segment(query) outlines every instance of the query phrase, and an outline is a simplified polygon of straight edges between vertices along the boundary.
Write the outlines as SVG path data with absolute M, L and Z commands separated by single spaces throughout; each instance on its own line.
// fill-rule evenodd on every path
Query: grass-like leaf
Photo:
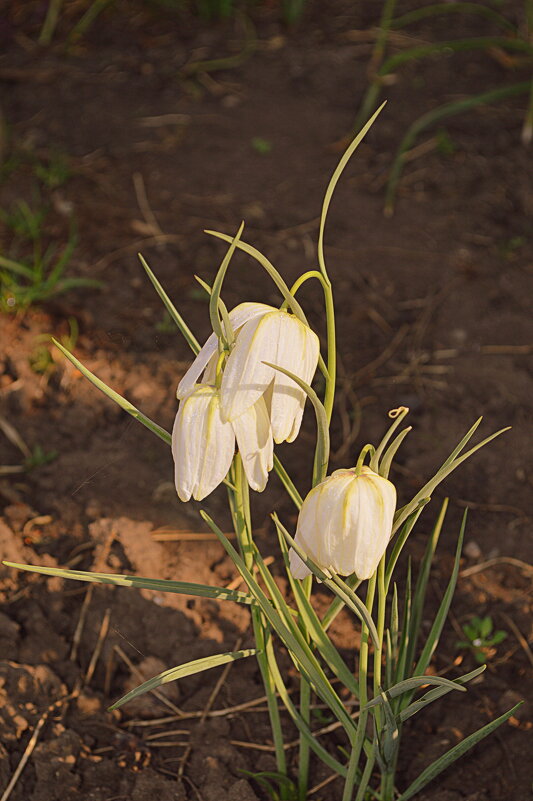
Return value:
M 288 577 L 305 630 L 317 647 L 319 652 L 335 674 L 352 693 L 357 698 L 359 694 L 358 683 L 352 673 L 324 630 L 323 626 L 316 612 L 312 606 L 301 582 L 293 577 L 290 571 L 287 544 L 280 527 L 279 519 L 275 518 L 276 529 Z
M 308 321 L 302 308 L 296 299 L 292 294 L 288 286 L 281 275 L 267 257 L 256 248 L 241 240 L 237 241 L 237 248 L 241 250 L 254 258 L 268 274 L 280 292 L 289 307 L 295 315 L 305 324 L 309 326 Z M 210 230 L 205 230 L 206 234 L 213 236 L 229 243 L 233 242 L 233 237 L 223 233 Z M 319 368 L 327 379 L 328 373 L 327 367 L 321 355 L 319 355 Z
M 402 723 L 426 706 L 449 692 L 453 689 L 457 689 L 457 685 L 462 685 L 467 683 L 481 674 L 486 669 L 486 665 L 484 665 L 452 681 L 455 687 L 441 686 L 430 690 L 399 713 L 399 719 Z
M 171 445 L 171 434 L 145 415 L 129 401 L 112 389 L 87 368 L 57 340 L 52 338 L 55 345 L 74 366 L 96 387 L 117 404 L 125 411 L 154 433 L 168 445 Z
M 246 593 L 215 586 L 194 583 L 117 574 L 109 574 L 50 567 L 45 567 L 22 564 L 5 561 L 1 564 L 17 569 L 44 575 L 56 576 L 61 578 L 87 582 L 145 589 L 161 592 L 166 592 L 210 598 L 217 600 L 226 600 L 250 605 L 255 604 L 253 597 Z
M 475 15 L 480 16 L 498 25 L 503 29 L 516 34 L 516 28 L 509 20 L 488 6 L 479 3 L 465 2 L 454 2 L 453 4 L 447 3 L 436 3 L 421 7 L 395 18 L 391 23 L 390 28 L 396 30 L 424 19 L 448 14 L 471 15 Z
M 115 703 L 108 708 L 111 712 L 143 694 L 170 682 L 216 667 L 223 665 L 241 658 L 244 658 L 258 654 L 256 649 L 247 649 L 234 652 L 214 655 L 191 661 L 180 666 L 164 671 L 154 678 L 150 679 L 126 694 Z
M 147 275 L 154 287 L 158 295 L 162 301 L 169 315 L 179 329 L 195 356 L 197 355 L 201 347 L 194 335 L 185 322 L 182 316 L 177 310 L 143 256 L 139 252 L 138 256 Z
M 506 98 L 528 93 L 530 89 L 530 81 L 525 81 L 485 92 L 465 99 L 444 104 L 418 118 L 408 129 L 397 151 L 391 168 L 386 190 L 385 211 L 389 215 L 393 212 L 396 190 L 405 162 L 405 155 L 413 146 L 417 138 L 423 131 L 444 119 L 470 110 L 479 106 L 498 102 Z
M 344 604 L 350 608 L 356 615 L 367 627 L 374 643 L 378 643 L 379 639 L 375 625 L 371 616 L 365 605 L 346 582 L 337 576 L 330 578 L 307 555 L 297 544 L 294 539 L 283 525 L 275 513 L 272 516 L 283 535 L 289 544 L 315 576 L 320 581 L 342 600 Z
M 465 692 L 465 688 L 451 680 L 437 676 L 417 676 L 404 680 L 389 688 L 385 692 L 374 698 L 363 707 L 363 711 L 383 703 L 385 699 L 390 699 L 398 697 L 407 692 L 413 691 L 421 686 L 428 685 L 444 686 L 449 690 L 457 690 Z
M 213 283 L 209 304 L 209 311 L 212 328 L 220 341 L 226 342 L 229 347 L 233 345 L 234 336 L 228 314 L 223 312 L 219 306 L 219 302 L 223 281 L 230 262 L 241 236 L 244 226 L 244 222 L 241 222 L 240 226 L 227 251 L 218 270 Z M 222 313 L 224 326 L 223 328 L 220 320 L 219 313 Z
M 314 476 L 313 483 L 315 485 L 324 479 L 326 475 L 329 461 L 330 443 L 329 428 L 325 409 L 317 394 L 306 382 L 290 371 L 280 366 L 267 362 L 262 362 L 266 365 L 284 374 L 290 378 L 304 391 L 311 402 L 315 413 L 317 424 L 317 435 L 316 456 L 315 460 L 316 468 L 316 475 Z
M 414 497 L 412 500 L 396 513 L 393 528 L 393 533 L 401 526 L 406 519 L 416 508 L 420 502 L 430 498 L 437 486 L 461 464 L 476 452 L 494 439 L 507 431 L 511 427 L 506 427 L 498 431 L 487 437 L 461 456 L 452 459 L 453 454 L 446 460 L 437 472 Z M 456 451 L 461 446 L 457 446 Z
M 461 742 L 449 750 L 421 773 L 417 778 L 396 801 L 408 801 L 419 792 L 430 782 L 446 769 L 471 748 L 491 733 L 502 724 L 508 720 L 524 702 L 520 702 L 511 709 L 493 721 L 486 725 L 467 737 Z
M 431 658 L 438 644 L 442 630 L 448 614 L 455 589 L 459 572 L 460 560 L 468 510 L 464 511 L 455 557 L 454 566 L 451 577 L 440 605 L 431 629 L 428 635 L 423 649 L 414 671 L 414 676 L 424 674 L 429 664 Z
M 251 593 L 261 608 L 264 615 L 276 633 L 297 661 L 301 672 L 314 687 L 317 693 L 325 703 L 329 706 L 349 734 L 353 728 L 353 721 L 347 713 L 340 699 L 318 664 L 307 643 L 303 644 L 283 619 L 272 603 L 264 593 L 251 572 L 247 568 L 239 554 L 220 529 L 205 511 L 200 510 L 201 516 L 217 536 L 219 540 L 246 582 Z
M 406 663 L 409 667 L 413 662 L 419 635 L 425 600 L 427 587 L 431 566 L 436 548 L 442 529 L 448 505 L 448 499 L 444 499 L 440 512 L 426 547 L 423 559 L 421 564 L 419 570 L 412 601 L 411 614 L 409 626 L 409 643 L 407 647 Z
M 343 172 L 351 157 L 366 135 L 385 106 L 384 102 L 375 112 L 357 134 L 340 159 L 327 186 L 324 196 L 320 219 L 318 243 L 318 259 L 320 270 L 326 279 L 329 280 L 325 263 L 324 250 L 324 234 L 328 211 L 334 191 Z

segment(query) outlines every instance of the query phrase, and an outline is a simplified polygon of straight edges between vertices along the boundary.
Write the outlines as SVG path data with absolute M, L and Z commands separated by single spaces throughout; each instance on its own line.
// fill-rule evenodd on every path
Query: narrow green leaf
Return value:
M 410 127 L 403 138 L 395 155 L 389 176 L 386 192 L 385 209 L 386 213 L 391 214 L 393 209 L 396 190 L 403 168 L 407 151 L 413 147 L 420 133 L 444 119 L 470 110 L 479 106 L 494 103 L 509 97 L 527 93 L 529 89 L 529 81 L 516 84 L 509 85 L 461 100 L 444 104 L 418 118 Z
M 420 631 L 420 628 L 424 607 L 428 580 L 433 559 L 444 521 L 448 506 L 448 499 L 446 498 L 442 504 L 440 512 L 426 547 L 424 555 L 419 571 L 414 593 L 413 595 L 411 617 L 409 627 L 409 644 L 407 650 L 406 664 L 410 666 L 413 662 Z
M 502 724 L 508 720 L 524 702 L 520 702 L 511 709 L 493 721 L 486 725 L 467 737 L 458 744 L 449 750 L 422 772 L 399 798 L 398 801 L 408 801 L 425 787 L 430 782 L 446 769 L 471 748 L 491 733 Z
M 324 615 L 322 619 L 322 628 L 326 631 L 345 605 L 344 601 L 340 597 L 336 596 L 331 602 L 329 607 Z M 346 578 L 346 583 L 351 590 L 355 592 L 361 584 L 362 582 L 354 573 L 352 575 Z
M 329 280 L 325 263 L 324 250 L 324 233 L 327 216 L 332 197 L 337 184 L 343 172 L 351 157 L 362 141 L 384 107 L 384 102 L 374 113 L 355 137 L 340 159 L 332 175 L 325 192 L 321 213 L 319 229 L 318 246 L 318 259 L 320 270 L 326 279 Z
M 320 744 L 318 740 L 313 734 L 303 717 L 300 715 L 291 699 L 276 661 L 273 648 L 267 650 L 269 669 L 281 700 L 299 731 L 315 754 L 329 767 L 341 776 L 346 776 L 347 771 L 345 766 L 337 760 Z
M 405 593 L 402 617 L 401 630 L 401 634 L 398 649 L 398 654 L 395 675 L 396 681 L 400 681 L 404 678 L 407 668 L 410 672 L 411 664 L 407 665 L 406 659 L 409 640 L 409 635 L 412 593 L 411 594 L 412 585 L 411 562 L 409 557 L 407 575 L 405 585 Z
M 408 537 L 413 529 L 425 505 L 421 503 L 417 509 L 405 520 L 403 527 L 396 539 L 392 550 L 387 562 L 385 576 L 385 586 L 387 593 L 389 588 L 393 573 L 400 554 Z
M 380 473 L 383 477 L 388 478 L 393 459 L 408 433 L 412 430 L 412 426 L 409 426 L 399 433 L 384 454 L 380 466 Z
M 141 412 L 132 404 L 122 396 L 113 390 L 87 368 L 60 343 L 56 339 L 51 338 L 55 345 L 74 366 L 96 387 L 133 417 L 154 433 L 168 445 L 171 445 L 171 434 L 164 429 Z
M 329 459 L 330 445 L 329 428 L 325 409 L 317 394 L 307 383 L 290 371 L 280 366 L 265 361 L 264 364 L 284 374 L 293 380 L 306 394 L 312 403 L 315 413 L 317 424 L 317 435 L 316 456 L 317 474 L 314 478 L 313 483 L 315 485 L 324 479 L 326 475 Z
M 256 649 L 243 650 L 210 656 L 188 662 L 180 666 L 164 671 L 154 678 L 150 679 L 126 694 L 115 703 L 108 708 L 110 712 L 120 707 L 143 694 L 170 682 L 216 667 L 244 658 L 258 654 Z
M 389 699 L 398 697 L 405 693 L 416 689 L 421 686 L 428 685 L 444 686 L 450 690 L 458 690 L 466 693 L 466 689 L 455 682 L 444 677 L 423 675 L 425 676 L 417 676 L 404 680 L 393 686 L 387 689 L 386 693 L 382 693 L 371 700 L 361 709 L 363 711 L 382 703 L 384 698 Z
M 531 53 L 533 49 L 525 39 L 515 39 L 498 36 L 479 37 L 445 41 L 410 48 L 391 56 L 384 62 L 379 71 L 379 75 L 384 76 L 394 71 L 401 65 L 410 61 L 442 54 L 447 55 L 451 52 L 463 52 L 471 50 L 486 50 L 496 47 L 513 51 Z
M 494 433 L 483 440 L 460 457 L 456 458 L 452 461 L 450 456 L 436 474 L 415 496 L 402 510 L 398 517 L 394 519 L 393 532 L 396 531 L 403 522 L 414 510 L 419 502 L 429 497 L 440 483 L 461 464 L 476 452 L 497 437 L 509 430 L 509 426 Z
M 264 615 L 276 633 L 298 662 L 300 671 L 313 686 L 320 697 L 332 710 L 348 733 L 353 727 L 353 722 L 347 713 L 338 696 L 325 676 L 321 668 L 317 669 L 317 663 L 314 656 L 309 657 L 308 648 L 304 648 L 297 637 L 286 624 L 283 619 L 262 590 L 252 574 L 246 567 L 239 554 L 216 524 L 205 511 L 201 509 L 200 514 L 216 535 L 246 582 L 251 593 L 259 604 Z
M 251 605 L 256 603 L 253 597 L 246 593 L 215 586 L 170 580 L 155 579 L 143 577 L 117 574 L 109 574 L 58 568 L 27 565 L 5 561 L 1 564 L 17 569 L 44 575 L 56 576 L 61 578 L 96 583 L 138 588 L 170 593 L 191 595 L 210 598 L 218 600 L 226 600 Z
M 280 479 L 288 494 L 298 510 L 300 509 L 303 503 L 303 499 L 291 479 L 276 453 L 274 453 L 274 469 Z
M 237 243 L 237 248 L 251 256 L 258 262 L 271 278 L 292 311 L 302 322 L 309 326 L 307 319 L 303 310 L 299 303 L 291 293 L 287 284 L 271 262 L 256 248 L 240 240 Z M 231 244 L 233 237 L 211 230 L 205 230 L 206 234 L 213 236 Z M 320 354 L 319 359 L 319 368 L 327 379 L 329 374 L 322 356 Z
M 289 288 L 281 275 L 270 261 L 257 249 L 239 239 L 236 244 L 236 247 L 256 259 L 269 275 L 295 315 L 308 326 L 309 324 L 300 305 L 292 295 Z M 223 233 L 210 230 L 205 230 L 206 234 L 213 236 L 229 243 L 233 242 L 233 237 Z
M 212 328 L 220 341 L 227 343 L 228 347 L 232 346 L 234 340 L 234 336 L 229 319 L 229 315 L 223 313 L 224 330 L 221 324 L 219 316 L 219 302 L 223 281 L 230 262 L 241 236 L 244 226 L 244 222 L 241 222 L 240 226 L 234 238 L 232 238 L 230 245 L 224 257 L 214 280 L 209 305 L 209 311 Z
M 314 563 L 300 547 L 296 543 L 294 539 L 283 525 L 275 513 L 272 516 L 276 524 L 289 544 L 306 565 L 316 577 L 320 581 L 344 602 L 367 627 L 374 643 L 378 643 L 379 639 L 375 625 L 369 612 L 365 605 L 350 587 L 347 583 L 337 576 L 330 579 L 319 566 Z
M 420 657 L 415 668 L 414 675 L 420 675 L 424 674 L 427 668 L 439 641 L 442 630 L 449 611 L 456 585 L 459 571 L 461 554 L 468 510 L 464 511 L 455 557 L 454 566 L 451 577 L 441 603 L 433 624 Z
M 447 3 L 439 3 L 423 6 L 394 19 L 391 23 L 392 29 L 398 29 L 430 17 L 447 14 L 460 14 L 458 15 L 470 14 L 482 16 L 499 25 L 510 32 L 517 34 L 515 26 L 503 16 L 492 9 L 479 3 L 467 2 L 454 2 L 453 4 Z
M 399 719 L 402 723 L 415 714 L 421 709 L 451 691 L 452 687 L 442 686 L 429 691 L 412 703 L 399 713 Z M 453 680 L 452 684 L 463 685 L 480 675 L 486 669 L 486 665 L 472 671 L 471 672 Z
M 33 271 L 27 266 L 15 261 L 0 255 L 0 266 L 26 278 L 27 278 L 31 281 L 35 280 L 35 275 Z
M 202 348 L 180 314 L 175 307 L 168 296 L 160 283 L 140 252 L 138 256 L 147 275 L 164 305 L 169 315 L 176 325 L 182 334 L 195 356 Z
M 325 632 L 316 612 L 313 608 L 304 590 L 301 582 L 293 577 L 290 571 L 287 544 L 279 525 L 279 520 L 275 519 L 276 528 L 288 578 L 306 631 L 317 647 L 319 652 L 334 673 L 353 694 L 357 698 L 359 694 L 358 683 L 353 674 L 348 668 L 345 662 Z

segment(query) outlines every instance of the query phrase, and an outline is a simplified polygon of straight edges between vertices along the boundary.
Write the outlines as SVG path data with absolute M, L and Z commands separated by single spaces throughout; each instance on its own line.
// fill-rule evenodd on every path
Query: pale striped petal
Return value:
M 235 433 L 238 449 L 240 453 L 247 481 L 250 487 L 260 493 L 265 489 L 268 479 L 268 474 L 273 466 L 273 444 L 271 428 L 266 406 L 264 399 L 260 397 L 258 401 L 232 423 Z
M 221 387 L 222 414 L 225 419 L 234 420 L 250 408 L 264 393 L 274 377 L 274 370 L 266 365 L 264 361 L 275 363 L 281 318 L 289 316 L 283 312 L 275 311 L 250 321 L 244 325 L 238 336 L 234 347 L 225 366 Z
M 197 500 L 201 500 L 212 492 L 225 478 L 231 465 L 235 449 L 235 436 L 231 424 L 223 422 L 220 415 L 220 399 L 218 391 L 213 387 L 200 385 L 194 389 L 181 401 L 172 432 L 172 452 L 175 464 L 175 482 L 178 495 L 182 501 L 187 501 L 192 497 Z
M 273 388 L 269 406 L 272 430 L 274 441 L 279 443 L 289 438 L 294 439 L 299 431 L 306 396 L 293 380 L 282 373 L 267 366 L 266 362 L 288 369 L 310 384 L 318 359 L 319 344 L 317 335 L 294 316 L 282 311 L 276 311 L 246 324 L 240 333 L 234 349 L 227 362 L 221 386 L 222 412 L 225 418 L 232 420 L 239 416 L 267 391 L 273 381 Z
M 317 336 L 310 328 L 294 317 L 289 317 L 290 324 L 285 323 L 281 333 L 275 363 L 289 370 L 310 385 L 317 367 L 319 352 L 319 341 Z M 284 441 L 293 442 L 299 433 L 307 394 L 291 379 L 278 371 L 275 376 L 271 405 L 271 422 L 274 440 L 278 444 Z

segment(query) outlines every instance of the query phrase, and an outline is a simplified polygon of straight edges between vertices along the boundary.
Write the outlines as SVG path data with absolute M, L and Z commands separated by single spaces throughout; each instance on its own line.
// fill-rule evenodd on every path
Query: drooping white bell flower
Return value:
M 181 400 L 172 433 L 172 450 L 175 466 L 175 483 L 178 496 L 183 501 L 188 501 L 192 497 L 196 500 L 201 500 L 211 493 L 224 479 L 229 471 L 234 454 L 236 441 L 242 460 L 247 481 L 251 488 L 257 491 L 263 491 L 268 480 L 268 474 L 273 465 L 273 440 L 266 405 L 262 398 L 244 414 L 232 423 L 223 420 L 220 413 L 220 393 L 215 386 L 197 385 Z
M 279 444 L 284 441 L 292 442 L 299 432 L 306 398 L 305 392 L 289 377 L 264 363 L 271 363 L 289 370 L 307 383 L 311 383 L 319 359 L 319 341 L 317 335 L 296 317 L 284 311 L 274 310 L 253 317 L 243 325 L 238 334 L 235 344 L 224 369 L 221 386 L 222 418 L 231 421 L 236 419 L 252 406 L 270 389 L 270 419 L 274 441 Z
M 390 540 L 396 503 L 396 491 L 393 484 L 367 467 L 363 467 L 358 475 L 354 469 L 338 470 L 311 490 L 305 499 L 300 511 L 295 539 L 296 544 L 327 574 L 345 576 L 354 573 L 361 580 L 368 579 L 374 574 Z M 292 548 L 290 554 L 290 570 L 294 577 L 303 579 L 311 572 Z
M 214 383 L 214 371 L 216 364 L 216 355 L 218 351 L 218 342 L 216 334 L 212 332 L 178 385 L 177 396 L 180 399 L 186 396 L 196 385 L 203 371 L 208 368 L 202 383 Z M 269 312 L 275 311 L 274 307 L 260 303 L 246 302 L 238 305 L 228 314 L 233 330 L 236 335 L 246 323 Z
M 222 420 L 220 413 L 220 398 L 218 390 L 213 386 L 200 385 L 195 387 L 181 400 L 172 431 L 172 451 L 175 467 L 175 483 L 178 496 L 183 501 L 188 501 L 192 497 L 197 500 L 201 500 L 213 491 L 225 478 L 230 468 L 235 449 L 235 436 L 233 426 L 229 423 Z

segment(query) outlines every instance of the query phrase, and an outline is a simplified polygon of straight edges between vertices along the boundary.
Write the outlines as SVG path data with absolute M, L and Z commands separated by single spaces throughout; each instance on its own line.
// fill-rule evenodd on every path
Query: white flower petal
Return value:
M 374 573 L 390 539 L 396 502 L 396 490 L 391 482 L 375 473 L 369 468 L 363 467 L 360 474 L 356 475 L 354 470 L 339 470 L 315 487 L 307 496 L 300 511 L 295 539 L 298 545 L 328 574 L 348 575 L 354 573 L 362 580 L 370 578 Z M 291 571 L 298 578 L 304 577 L 305 566 L 294 553 L 290 563 Z
M 222 421 L 220 414 L 220 400 L 218 392 L 215 388 L 201 385 L 188 394 L 181 402 L 175 421 L 172 434 L 172 452 L 175 464 L 175 480 L 177 492 L 181 500 L 187 501 L 192 497 L 200 501 L 213 491 L 225 478 L 231 465 L 235 449 L 235 435 L 231 425 Z
M 275 442 L 291 441 L 296 437 L 300 427 L 306 395 L 291 378 L 268 367 L 265 361 L 289 370 L 307 382 L 311 382 L 318 361 L 319 345 L 318 336 L 294 316 L 282 311 L 276 311 L 246 324 L 240 333 L 234 349 L 227 362 L 222 381 L 221 393 L 223 416 L 231 420 L 239 416 L 273 385 L 269 406 L 273 437 Z
M 268 474 L 273 466 L 273 442 L 269 417 L 264 399 L 260 397 L 258 401 L 232 423 L 234 429 L 238 447 L 242 460 L 245 473 L 249 486 L 260 493 L 265 489 L 268 479 Z
M 361 475 L 357 477 L 348 491 L 346 526 L 357 533 L 353 540 L 352 562 L 352 571 L 362 580 L 370 578 L 375 571 L 390 539 L 396 502 L 396 491 L 393 483 L 374 473 L 368 468 L 363 468 Z
M 293 577 L 299 579 L 303 579 L 312 573 L 309 569 L 297 554 L 292 547 L 289 551 L 289 567 Z
M 319 341 L 317 335 L 296 318 L 288 316 L 288 322 L 283 321 L 276 357 L 274 363 L 289 370 L 310 385 L 317 367 L 319 351 Z M 275 375 L 271 406 L 271 423 L 275 442 L 279 444 L 284 441 L 292 442 L 297 436 L 300 429 L 307 394 L 291 379 L 278 371 Z
M 181 399 L 189 392 L 193 389 L 198 380 L 212 358 L 218 352 L 218 343 L 216 335 L 212 333 L 179 383 L 177 393 L 177 397 Z M 256 317 L 260 317 L 269 312 L 273 311 L 273 307 L 260 303 L 254 303 L 248 302 L 237 305 L 229 314 L 229 318 L 235 333 L 246 323 Z M 205 378 L 203 382 L 207 382 Z
M 221 387 L 222 414 L 225 419 L 232 420 L 236 419 L 254 404 L 264 393 L 274 377 L 274 369 L 265 365 L 265 361 L 275 363 L 281 317 L 289 317 L 285 312 L 274 311 L 252 320 L 245 324 L 237 337 L 235 345 L 225 366 Z

